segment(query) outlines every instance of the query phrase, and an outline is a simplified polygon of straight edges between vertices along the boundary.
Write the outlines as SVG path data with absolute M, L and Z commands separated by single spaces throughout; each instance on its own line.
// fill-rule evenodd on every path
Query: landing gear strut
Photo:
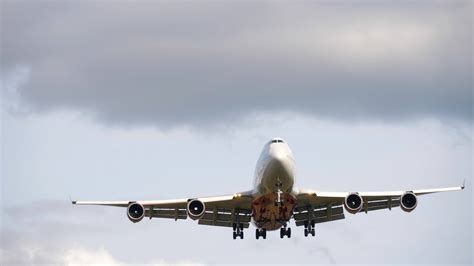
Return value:
M 256 239 L 259 239 L 260 236 L 264 238 L 262 239 L 266 239 L 266 229 L 262 228 L 258 229 L 256 229 Z
M 309 233 L 310 234 L 313 236 L 315 236 L 315 231 L 314 227 L 315 225 L 314 221 L 306 221 L 304 225 L 305 229 L 304 228 L 304 233 L 305 237 L 307 237 Z
M 291 228 L 287 228 L 286 226 L 281 228 L 280 229 L 280 238 L 284 238 L 285 234 L 288 238 L 291 238 Z
M 277 188 L 277 199 L 275 201 L 274 205 L 277 206 L 283 206 L 284 204 L 284 202 L 282 198 L 283 191 L 281 189 L 283 185 L 279 178 L 278 177 L 277 182 L 275 185 Z
M 240 237 L 242 239 L 244 238 L 243 229 L 243 224 L 239 224 L 233 223 L 233 239 L 237 239 L 235 238 Z

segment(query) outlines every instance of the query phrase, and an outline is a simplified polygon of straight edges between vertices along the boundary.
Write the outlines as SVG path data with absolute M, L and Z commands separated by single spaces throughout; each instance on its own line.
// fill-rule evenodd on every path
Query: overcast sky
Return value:
M 396 3 L 381 1 L 250 2 L 92 1 L 7 1 L 1 0 L 1 220 L 0 264 L 48 264 L 95 263 L 116 264 L 329 263 L 413 263 L 472 264 L 472 168 L 473 162 L 472 1 L 415 1 Z M 230 229 L 201 226 L 192 221 L 145 220 L 134 225 L 127 219 L 124 208 L 70 207 L 69 198 L 91 200 L 123 200 L 180 198 L 229 194 L 250 189 L 256 160 L 265 142 L 278 135 L 289 142 L 297 161 L 296 186 L 331 191 L 399 190 L 460 185 L 464 178 L 468 186 L 465 191 L 423 196 L 416 210 L 408 214 L 398 209 L 346 216 L 345 220 L 317 225 L 315 238 L 304 238 L 302 229 L 292 224 L 292 238 L 280 240 L 278 233 L 269 232 L 267 240 L 255 241 L 253 226 L 247 232 L 243 241 L 233 241 Z

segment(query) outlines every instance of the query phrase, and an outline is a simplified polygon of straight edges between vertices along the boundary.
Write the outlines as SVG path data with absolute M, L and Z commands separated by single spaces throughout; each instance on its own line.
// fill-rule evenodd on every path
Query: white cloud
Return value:
M 20 93 L 19 88 L 25 85 L 28 81 L 30 77 L 30 68 L 25 66 L 17 66 L 12 69 L 5 70 L 0 73 L 0 97 L 1 95 L 0 103 L 0 107 L 4 108 L 9 111 L 14 112 L 18 112 L 24 109 L 26 106 L 21 104 L 21 97 Z
M 1 258 L 0 263 L 3 265 L 14 265 L 18 264 L 25 265 L 47 264 L 52 265 L 94 265 L 124 265 L 124 264 L 114 259 L 105 249 L 91 250 L 80 247 L 75 247 L 62 250 L 52 249 L 43 247 L 43 245 L 34 245 L 30 243 L 20 243 L 22 244 L 15 247 L 5 247 L 0 250 L 1 254 Z
M 137 265 L 164 266 L 172 265 L 193 266 L 203 265 L 204 264 L 187 261 L 170 262 L 162 259 L 154 259 L 149 262 L 140 261 L 136 262 L 127 262 L 121 261 L 115 258 L 104 248 L 93 249 L 77 246 L 70 247 L 65 249 L 54 249 L 46 248 L 40 245 L 33 245 L 30 243 L 22 243 L 22 245 L 15 248 L 0 248 L 0 265 L 36 265 L 40 264 L 49 265 L 79 266 L 98 265 L 116 266 Z

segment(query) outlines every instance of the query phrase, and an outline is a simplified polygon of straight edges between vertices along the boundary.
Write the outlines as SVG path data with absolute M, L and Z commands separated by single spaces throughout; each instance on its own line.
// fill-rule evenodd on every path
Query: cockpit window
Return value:
M 284 141 L 279 139 L 275 139 L 270 142 L 272 143 L 284 143 Z

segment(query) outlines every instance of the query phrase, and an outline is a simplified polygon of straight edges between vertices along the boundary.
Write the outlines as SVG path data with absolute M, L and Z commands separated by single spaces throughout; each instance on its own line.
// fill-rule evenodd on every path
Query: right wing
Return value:
M 344 213 L 344 204 L 345 198 L 352 192 L 329 192 L 305 190 L 300 190 L 296 193 L 297 205 L 294 212 L 294 218 L 297 226 L 303 225 L 309 221 L 316 223 L 339 220 L 345 218 Z M 417 196 L 441 192 L 464 190 L 465 185 L 464 181 L 462 186 L 445 188 L 428 189 L 401 191 L 369 192 L 360 192 L 356 193 L 363 199 L 362 207 L 358 212 L 366 212 L 384 209 L 390 209 L 401 206 L 401 197 L 406 193 L 412 193 Z
M 199 200 L 205 204 L 205 212 L 199 220 L 198 224 L 208 225 L 232 227 L 235 222 L 248 229 L 251 216 L 251 206 L 252 198 L 251 191 L 244 192 L 226 196 L 208 197 L 184 199 L 166 200 L 120 201 L 71 201 L 75 205 L 93 205 L 119 207 L 128 208 L 130 204 L 137 203 L 144 207 L 144 217 L 155 218 L 167 218 L 176 220 L 181 219 L 187 219 L 187 205 L 190 200 Z

